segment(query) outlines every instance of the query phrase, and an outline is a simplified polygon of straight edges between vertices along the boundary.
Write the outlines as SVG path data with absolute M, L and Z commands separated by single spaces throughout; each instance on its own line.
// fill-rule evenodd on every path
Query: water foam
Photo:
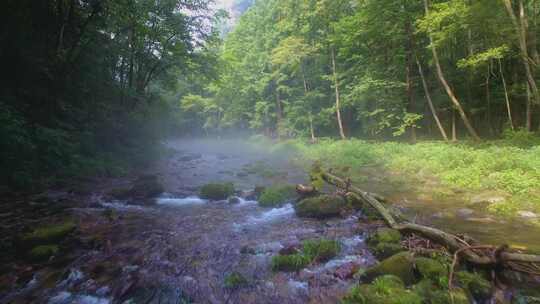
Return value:
M 176 206 L 195 205 L 201 205 L 207 203 L 207 200 L 202 199 L 196 196 L 188 196 L 190 197 L 182 198 L 168 198 L 170 197 L 162 198 L 158 198 L 157 200 L 157 204 L 160 205 Z

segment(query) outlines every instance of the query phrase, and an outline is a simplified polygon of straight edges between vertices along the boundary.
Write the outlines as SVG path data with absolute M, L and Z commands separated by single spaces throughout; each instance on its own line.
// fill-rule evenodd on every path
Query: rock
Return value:
M 195 160 L 200 159 L 202 158 L 202 154 L 200 154 L 194 153 L 196 154 L 191 154 L 179 157 L 178 160 L 182 162 L 187 162 Z
M 37 262 L 35 263 L 44 262 L 48 260 L 59 252 L 59 247 L 56 245 L 41 245 L 34 247 L 28 254 L 28 259 L 32 262 Z
M 447 266 L 436 260 L 428 258 L 423 257 L 419 257 L 415 259 L 415 263 L 416 269 L 422 278 L 430 280 L 433 282 L 438 282 L 440 278 L 447 277 L 448 275 L 448 271 Z
M 536 213 L 528 211 L 518 211 L 517 214 L 520 217 L 528 219 L 533 219 L 538 218 L 538 215 Z
M 231 204 L 239 204 L 240 202 L 240 198 L 235 196 L 232 196 L 228 198 L 228 203 Z
M 314 218 L 321 219 L 325 219 L 340 216 L 343 211 L 348 208 L 348 204 L 345 199 L 340 196 L 332 195 L 322 195 L 317 197 L 307 198 L 295 205 L 295 209 L 297 216 L 302 217 Z
M 394 255 L 382 261 L 378 264 L 368 269 L 361 277 L 362 280 L 366 282 L 371 282 L 377 278 L 377 277 L 390 274 L 396 276 L 402 280 L 405 284 L 409 285 L 415 283 L 416 279 L 414 271 L 414 257 L 411 253 L 407 252 L 403 252 Z
M 299 243 L 295 244 L 291 244 L 286 246 L 279 251 L 279 254 L 282 255 L 288 255 L 297 254 L 301 252 L 302 245 Z
M 200 194 L 201 198 L 205 199 L 216 200 L 226 200 L 229 196 L 233 195 L 235 191 L 233 183 L 228 182 L 226 183 L 212 183 L 204 185 L 200 190 Z
M 467 290 L 472 296 L 475 300 L 479 301 L 483 301 L 488 299 L 491 295 L 492 288 L 491 283 L 487 280 L 481 275 L 477 273 L 468 272 L 464 271 L 460 271 L 455 274 L 455 277 L 459 285 Z
M 474 213 L 474 210 L 466 208 L 461 208 L 456 211 L 456 214 L 461 217 L 468 217 Z
M 342 280 L 345 280 L 353 278 L 353 276 L 357 273 L 360 268 L 360 264 L 359 266 L 358 263 L 350 262 L 347 263 L 342 265 L 337 268 L 334 272 L 334 276 Z
M 133 204 L 147 204 L 151 202 L 148 200 L 154 198 L 164 192 L 164 188 L 156 175 L 143 175 L 134 181 L 132 186 L 129 188 L 120 188 L 114 189 L 109 192 L 109 195 L 116 199 L 121 200 L 127 200 Z
M 46 245 L 55 244 L 61 241 L 65 238 L 72 232 L 76 229 L 76 225 L 73 222 L 69 221 L 60 224 L 45 226 L 39 228 L 29 233 L 24 234 L 16 238 L 16 244 L 19 249 L 28 249 L 40 245 Z
M 275 185 L 270 187 L 265 188 L 258 199 L 260 205 L 264 207 L 278 207 L 283 205 L 292 200 L 296 199 L 298 195 L 297 194 L 296 189 L 294 185 Z
M 497 192 L 487 192 L 485 193 L 477 194 L 470 199 L 470 203 L 473 204 L 491 204 L 504 202 L 506 200 L 505 196 Z
M 377 245 L 373 247 L 371 246 L 369 247 L 372 252 L 377 259 L 381 260 L 387 258 L 405 250 L 400 244 L 392 243 L 378 243 Z
M 391 275 L 386 275 L 378 278 L 371 284 L 364 284 L 354 288 L 344 298 L 341 303 L 346 304 L 359 304 L 357 303 L 366 304 L 419 304 L 423 303 L 423 298 L 418 294 L 409 290 L 405 289 L 404 284 L 398 277 Z

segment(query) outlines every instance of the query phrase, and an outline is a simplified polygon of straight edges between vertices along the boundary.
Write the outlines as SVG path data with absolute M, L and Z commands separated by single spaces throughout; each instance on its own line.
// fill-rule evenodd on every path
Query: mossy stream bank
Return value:
M 139 176 L 123 179 L 92 182 L 87 193 L 64 192 L 50 193 L 46 203 L 37 203 L 38 198 L 27 199 L 25 205 L 34 206 L 21 213 L 18 227 L 11 227 L 2 245 L 6 248 L 0 280 L 0 302 L 5 303 L 337 303 L 413 303 L 417 299 L 422 299 L 420 303 L 445 303 L 450 294 L 444 287 L 448 261 L 438 257 L 411 256 L 403 252 L 402 239 L 391 232 L 384 233 L 379 222 L 367 220 L 359 208 L 333 195 L 298 203 L 290 185 L 307 182 L 305 173 L 290 163 L 288 155 L 272 155 L 238 142 L 181 142 L 170 142 L 171 155 Z M 478 292 L 469 284 L 479 281 L 473 272 L 465 272 L 466 281 L 455 283 L 454 299 L 481 300 L 476 294 L 487 297 L 483 288 Z M 400 263 L 408 272 L 408 277 L 393 271 L 381 271 L 388 259 L 404 259 L 412 263 Z M 389 299 L 411 299 L 412 302 L 397 302 Z M 480 287 L 493 286 L 488 278 Z M 54 213 L 46 214 L 53 206 L 59 206 Z

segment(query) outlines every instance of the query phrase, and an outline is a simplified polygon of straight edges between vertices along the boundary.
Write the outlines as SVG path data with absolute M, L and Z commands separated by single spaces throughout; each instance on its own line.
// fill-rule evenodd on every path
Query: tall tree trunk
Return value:
M 406 90 L 408 105 L 408 112 L 411 113 L 415 110 L 415 102 L 413 90 L 412 76 L 413 64 L 414 66 L 413 59 L 414 37 L 413 37 L 410 23 L 407 19 L 405 26 L 405 31 L 407 35 L 408 39 L 406 45 Z M 414 125 L 410 127 L 411 136 L 411 140 L 414 144 L 417 141 L 416 126 Z
M 526 130 L 530 132 L 532 131 L 532 108 L 531 95 L 531 91 L 530 87 L 527 82 L 526 87 Z
M 502 0 L 504 3 L 508 14 L 513 24 L 518 37 L 521 59 L 524 66 L 527 79 L 534 101 L 538 104 L 540 103 L 540 97 L 538 89 L 534 77 L 533 69 L 530 64 L 529 60 L 527 39 L 528 25 L 527 17 L 524 9 L 523 0 L 518 0 L 519 8 L 519 20 L 516 15 L 513 8 L 511 0 Z
M 490 82 L 491 64 L 489 64 L 486 76 L 485 88 L 487 105 L 486 116 L 486 120 L 490 135 L 493 135 L 492 121 L 491 116 L 491 99 L 490 86 Z
M 472 125 L 469 120 L 458 99 L 454 93 L 452 89 L 448 83 L 445 77 L 440 64 L 438 54 L 436 48 L 433 44 L 433 38 L 428 34 L 430 40 L 433 57 L 439 79 L 441 83 L 445 89 L 453 104 L 455 109 L 457 110 L 467 129 L 470 135 L 476 140 L 480 140 L 480 138 Z M 428 0 L 424 0 L 424 3 L 426 15 L 429 13 L 429 9 Z
M 498 59 L 499 71 L 501 76 L 505 97 L 506 105 L 508 118 L 510 126 L 512 131 L 514 131 L 514 125 L 513 121 L 511 108 L 508 91 L 507 88 L 506 80 L 505 79 L 501 61 L 502 60 Z
M 453 107 L 452 109 L 452 141 L 455 142 L 457 141 L 457 136 L 456 115 L 456 111 Z
M 448 137 L 446 132 L 443 126 L 440 121 L 439 117 L 432 101 L 428 86 L 426 82 L 422 67 L 418 57 L 416 57 L 416 61 L 424 90 L 426 98 L 428 102 L 429 106 L 430 109 L 434 119 L 440 132 L 445 141 L 448 141 Z
M 313 122 L 312 111 L 310 107 L 308 114 L 309 121 L 310 127 L 310 131 L 311 139 L 312 143 L 316 142 L 316 138 L 314 128 Z M 304 69 L 302 65 L 301 69 L 302 71 L 302 77 L 304 88 L 305 97 L 307 98 L 309 90 L 309 89 L 305 75 Z
M 277 82 L 276 85 L 276 119 L 277 117 L 276 124 L 276 131 L 278 139 L 279 141 L 281 138 L 281 131 L 282 113 L 282 109 L 280 97 L 279 90 L 277 87 Z
M 334 81 L 335 90 L 336 102 L 335 100 L 336 108 L 337 118 L 340 135 L 342 139 L 346 139 L 345 135 L 341 116 L 340 103 L 339 81 L 337 73 L 335 54 L 335 52 L 334 47 L 331 47 L 332 66 Z

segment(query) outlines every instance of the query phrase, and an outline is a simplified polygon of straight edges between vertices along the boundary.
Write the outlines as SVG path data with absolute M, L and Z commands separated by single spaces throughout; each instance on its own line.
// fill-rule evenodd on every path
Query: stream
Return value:
M 100 304 L 115 303 L 336 303 L 355 282 L 352 276 L 344 275 L 352 266 L 366 268 L 376 262 L 364 243 L 367 232 L 374 227 L 359 220 L 361 213 L 326 221 L 302 219 L 295 216 L 291 203 L 279 208 L 262 208 L 254 201 L 242 199 L 236 205 L 225 201 L 208 201 L 197 197 L 198 189 L 206 183 L 220 181 L 234 182 L 236 189 L 248 191 L 257 186 L 265 186 L 277 183 L 306 183 L 306 173 L 290 162 L 290 155 L 268 153 L 269 147 L 255 147 L 239 141 L 193 141 L 179 140 L 166 143 L 170 154 L 145 173 L 157 175 L 164 184 L 165 192 L 151 205 L 134 205 L 108 199 L 105 193 L 116 187 L 129 185 L 129 179 L 116 179 L 95 185 L 89 193 L 76 195 L 78 204 L 69 208 L 70 215 L 76 219 L 80 237 L 69 256 L 55 263 L 39 268 L 16 265 L 11 269 L 12 273 L 0 277 L 0 284 L 10 280 L 16 281 L 18 288 L 0 292 L 0 303 Z M 296 246 L 304 240 L 322 238 L 337 239 L 343 248 L 338 256 L 323 264 L 312 265 L 297 273 L 275 272 L 271 270 L 271 258 L 285 248 Z M 495 229 L 478 229 L 478 221 L 465 228 L 473 230 L 473 236 L 495 231 L 498 237 L 503 229 L 523 229 L 524 223 L 493 224 Z M 226 288 L 224 282 L 230 273 L 239 273 L 249 281 L 244 287 L 237 289 Z M 255 163 L 263 163 L 276 174 L 266 176 L 246 172 L 245 167 Z M 526 236 L 512 235 L 517 243 L 521 243 Z M 426 208 L 424 214 L 433 215 L 435 208 Z M 534 234 L 531 243 L 537 242 L 540 234 Z M 467 221 L 446 223 L 459 226 Z M 416 211 L 426 206 L 417 206 Z

